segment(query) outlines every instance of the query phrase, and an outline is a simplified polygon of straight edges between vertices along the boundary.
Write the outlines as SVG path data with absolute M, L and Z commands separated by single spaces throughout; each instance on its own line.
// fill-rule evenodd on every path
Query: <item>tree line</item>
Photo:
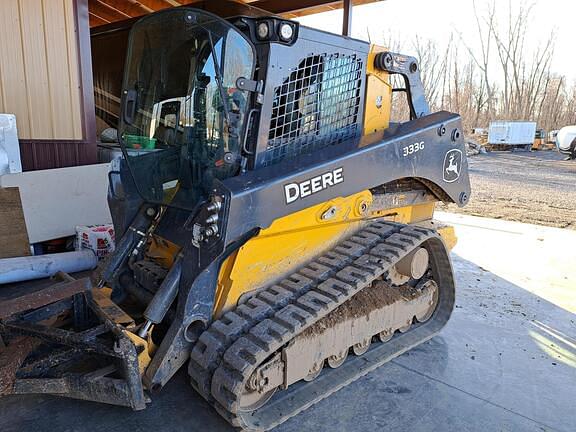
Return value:
M 472 48 L 461 34 L 453 32 L 447 44 L 440 48 L 436 42 L 415 36 L 408 46 L 404 46 L 389 35 L 385 43 L 392 51 L 412 53 L 418 59 L 423 83 L 428 100 L 433 110 L 446 110 L 461 113 L 464 129 L 468 132 L 475 127 L 487 127 L 491 120 L 525 120 L 536 121 L 539 127 L 549 131 L 576 123 L 576 85 L 563 76 L 553 72 L 551 65 L 554 54 L 555 36 L 553 32 L 541 38 L 542 42 L 538 47 L 530 47 L 527 43 L 528 31 L 534 31 L 529 25 L 533 6 L 523 2 L 515 9 L 510 2 L 506 15 L 498 12 L 494 1 L 481 11 L 474 1 L 474 25 L 478 35 L 478 48 Z M 396 92 L 394 101 L 397 120 L 407 117 L 407 108 Z

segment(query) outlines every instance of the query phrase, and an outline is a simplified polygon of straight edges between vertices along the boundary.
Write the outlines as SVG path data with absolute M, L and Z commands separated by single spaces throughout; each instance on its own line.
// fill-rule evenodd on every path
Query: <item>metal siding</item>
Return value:
M 91 164 L 96 163 L 96 146 L 87 143 L 83 141 L 76 141 L 72 140 L 66 141 L 30 140 L 20 140 L 21 159 L 22 163 L 23 171 L 58 168 L 62 167 Z
M 19 0 L 1 0 L 0 6 L 0 92 L 3 96 L 2 112 L 16 114 L 20 137 L 30 137 L 30 116 L 26 88 L 24 58 L 23 60 L 19 5 Z
M 79 86 L 78 47 L 74 11 L 74 0 L 1 0 L 0 5 L 0 107 L 2 111 L 16 114 L 18 123 L 19 135 L 20 139 L 77 140 L 82 139 L 81 105 L 81 94 Z
M 65 20 L 67 38 L 68 72 L 70 79 L 70 102 L 73 107 L 71 119 L 73 125 L 74 135 L 74 139 L 82 139 L 83 135 L 82 122 L 82 108 L 81 104 L 82 96 L 82 88 L 80 80 L 79 54 L 78 37 L 78 32 L 75 15 L 73 0 L 64 0 L 65 12 L 66 22 Z M 86 136 L 85 140 L 92 141 L 94 137 Z M 86 90 L 92 92 L 92 88 Z
M 22 48 L 24 60 L 24 68 L 26 83 L 26 97 L 28 101 L 30 112 L 30 137 L 41 139 L 54 139 L 54 131 L 52 127 L 51 98 L 51 92 L 48 74 L 46 51 L 46 40 L 44 32 L 44 22 L 42 14 L 42 0 L 20 0 L 19 9 L 21 22 Z
M 46 48 L 47 70 L 50 94 L 50 104 L 52 115 L 52 128 L 55 137 L 75 137 L 72 112 L 79 109 L 78 104 L 78 98 L 72 98 L 70 74 L 67 44 L 67 31 L 64 12 L 66 0 L 43 0 L 43 6 L 44 33 L 46 41 Z

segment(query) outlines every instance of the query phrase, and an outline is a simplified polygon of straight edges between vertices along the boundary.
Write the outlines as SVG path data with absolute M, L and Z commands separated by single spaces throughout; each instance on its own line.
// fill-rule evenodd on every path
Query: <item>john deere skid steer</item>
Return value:
M 139 155 L 127 152 L 110 174 L 109 203 L 119 241 L 95 285 L 64 275 L 64 281 L 45 292 L 0 305 L 0 394 L 44 393 L 120 405 L 141 411 L 181 367 L 186 366 L 192 387 L 233 425 L 250 430 L 269 430 L 373 369 L 437 334 L 449 319 L 454 303 L 454 278 L 448 248 L 454 241 L 451 230 L 432 221 L 436 201 L 467 204 L 470 188 L 459 115 L 446 112 L 431 113 L 424 94 L 417 60 L 361 41 L 308 28 L 271 15 L 223 17 L 185 6 L 148 15 L 132 26 L 125 70 L 119 135 L 124 146 L 140 146 Z M 411 119 L 391 124 L 392 93 L 404 91 Z

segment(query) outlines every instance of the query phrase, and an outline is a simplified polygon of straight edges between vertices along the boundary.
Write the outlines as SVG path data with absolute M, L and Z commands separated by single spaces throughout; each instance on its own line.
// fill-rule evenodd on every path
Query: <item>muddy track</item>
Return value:
M 452 310 L 454 289 L 451 265 L 444 245 L 438 234 L 430 230 L 384 222 L 371 224 L 336 248 L 282 281 L 278 286 L 272 286 L 213 323 L 200 339 L 192 351 L 189 371 L 192 385 L 234 426 L 252 430 L 268 430 L 298 413 L 387 361 L 430 338 L 444 326 Z M 433 278 L 443 287 L 443 294 L 433 319 L 371 350 L 361 358 L 350 359 L 339 370 L 327 370 L 322 379 L 316 379 L 304 389 L 298 383 L 283 391 L 267 405 L 255 411 L 245 412 L 241 409 L 240 398 L 253 371 L 280 348 L 343 304 L 382 275 L 395 263 L 425 241 L 430 253 Z

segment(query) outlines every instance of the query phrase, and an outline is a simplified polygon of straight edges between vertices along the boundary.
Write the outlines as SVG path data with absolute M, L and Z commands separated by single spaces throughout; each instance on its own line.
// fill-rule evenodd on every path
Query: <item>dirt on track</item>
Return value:
M 554 151 L 534 151 L 532 152 L 491 152 L 470 157 L 469 162 L 472 193 L 470 201 L 464 208 L 459 208 L 454 204 L 438 206 L 438 210 L 495 218 L 576 230 L 576 161 L 564 161 L 564 156 Z

